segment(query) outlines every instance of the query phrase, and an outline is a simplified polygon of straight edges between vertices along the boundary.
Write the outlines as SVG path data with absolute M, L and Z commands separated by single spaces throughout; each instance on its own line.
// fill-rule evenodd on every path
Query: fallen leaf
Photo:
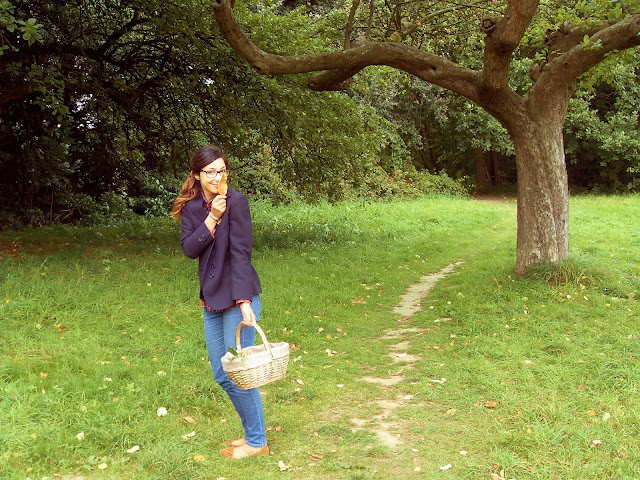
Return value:
M 608 412 L 603 415 L 603 421 L 607 421 L 609 420 L 611 416 Z
M 187 434 L 183 435 L 182 434 L 182 438 L 186 440 L 190 438 L 192 438 L 197 434 L 195 433 L 197 432 L 193 431 Z
M 195 456 L 194 454 L 193 460 L 197 462 L 202 462 L 206 461 L 206 457 L 202 455 L 198 454 L 196 454 Z
M 593 441 L 592 439 L 591 445 L 594 446 L 601 445 L 603 441 L 595 439 Z
M 105 470 L 108 466 L 108 464 L 106 463 L 102 463 L 97 466 L 97 468 L 100 470 Z
M 487 408 L 497 408 L 497 403 L 493 401 L 487 401 L 483 406 Z
M 40 372 L 39 375 L 42 378 L 47 378 L 48 376 L 48 374 L 44 372 Z
M 315 460 L 323 459 L 324 457 L 323 455 L 313 454 L 312 453 L 311 457 L 314 461 Z
M 463 450 L 459 452 L 460 455 L 465 456 L 469 453 L 468 452 L 464 450 Z
M 162 417 L 167 415 L 168 412 L 166 408 L 165 407 L 161 407 L 157 409 L 157 416 L 158 416 Z
M 452 415 L 456 413 L 457 411 L 457 409 L 456 408 L 452 408 L 446 411 L 447 416 L 448 415 Z
M 449 464 L 441 467 L 440 468 L 441 471 L 445 471 L 451 469 L 453 465 Z
M 131 454 L 136 452 L 140 450 L 140 446 L 138 445 L 136 445 L 127 450 L 127 453 Z
M 278 464 L 278 468 L 279 466 L 280 471 L 286 471 L 291 469 L 291 467 L 290 465 L 286 465 L 283 461 L 279 461 Z
M 189 416 L 184 416 L 183 419 L 186 422 L 191 424 L 195 424 L 196 422 L 196 421 L 193 417 Z
M 81 432 L 76 435 L 77 440 L 79 440 L 79 441 L 83 440 L 85 436 L 84 432 Z
M 305 383 L 300 379 L 297 379 L 296 382 L 297 384 L 302 385 Z
M 506 479 L 502 476 L 494 473 L 491 473 L 491 479 L 494 480 L 504 480 Z

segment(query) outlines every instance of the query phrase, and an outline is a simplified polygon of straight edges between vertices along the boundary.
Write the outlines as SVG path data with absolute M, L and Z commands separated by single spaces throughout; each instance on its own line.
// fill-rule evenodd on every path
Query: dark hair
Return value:
M 211 163 L 220 158 L 224 160 L 225 166 L 228 170 L 228 161 L 220 149 L 214 146 L 205 146 L 198 149 L 191 157 L 189 162 L 190 172 L 189 176 L 182 186 L 181 193 L 174 202 L 170 215 L 178 221 L 181 217 L 181 213 L 182 209 L 186 203 L 200 195 L 201 189 L 200 181 L 194 176 L 199 173 L 202 169 Z

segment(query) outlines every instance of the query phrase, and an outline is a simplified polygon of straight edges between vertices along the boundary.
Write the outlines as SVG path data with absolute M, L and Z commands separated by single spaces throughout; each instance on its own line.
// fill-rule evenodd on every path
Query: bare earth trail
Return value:
M 452 273 L 461 262 L 457 262 L 448 265 L 434 274 L 422 276 L 419 282 L 410 286 L 402 296 L 400 302 L 391 312 L 403 315 L 396 328 L 387 329 L 380 340 L 397 340 L 397 342 L 389 346 L 387 354 L 392 362 L 398 365 L 398 371 L 389 377 L 380 377 L 366 376 L 356 380 L 379 386 L 381 390 L 378 398 L 367 400 L 360 404 L 359 411 L 366 411 L 368 407 L 375 406 L 379 414 L 364 419 L 354 415 L 350 420 L 353 431 L 366 431 L 374 433 L 379 444 L 389 451 L 391 458 L 387 457 L 386 462 L 381 458 L 377 458 L 378 475 L 393 474 L 394 478 L 405 478 L 421 471 L 420 463 L 417 450 L 412 448 L 408 425 L 412 421 L 398 414 L 403 407 L 426 407 L 409 396 L 405 396 L 401 391 L 401 384 L 407 381 L 404 372 L 413 368 L 423 357 L 408 353 L 412 338 L 426 334 L 427 328 L 410 326 L 410 317 L 422 309 L 421 301 L 439 280 Z

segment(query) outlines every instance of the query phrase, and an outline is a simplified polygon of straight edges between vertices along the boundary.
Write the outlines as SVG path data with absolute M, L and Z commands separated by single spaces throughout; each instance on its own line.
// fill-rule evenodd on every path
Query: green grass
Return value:
M 271 341 L 287 341 L 294 345 L 286 379 L 262 388 L 271 456 L 233 463 L 218 456 L 221 441 L 242 435 L 236 415 L 226 396 L 212 380 L 203 338 L 195 262 L 186 258 L 178 247 L 179 229 L 169 221 L 148 221 L 95 228 L 52 228 L 0 234 L 0 243 L 6 253 L 0 264 L 0 478 L 31 479 L 79 474 L 88 479 L 146 479 L 291 478 L 302 479 L 439 478 L 490 479 L 492 473 L 518 479 L 640 479 L 640 408 L 638 403 L 640 340 L 638 309 L 640 249 L 639 196 L 575 198 L 571 202 L 571 260 L 561 265 L 536 267 L 525 277 L 515 277 L 515 203 L 438 198 L 388 203 L 274 207 L 254 204 L 254 263 L 264 284 L 262 325 Z M 457 260 L 463 262 L 422 300 L 423 309 L 406 320 L 391 311 L 409 285 Z M 421 357 L 411 368 L 393 362 L 387 354 L 401 340 L 407 341 L 407 353 Z M 382 423 L 391 423 L 390 431 L 403 441 L 395 450 L 387 447 L 376 437 Z M 362 376 L 385 378 L 402 372 L 403 381 L 391 387 L 364 382 Z M 416 328 L 401 339 L 384 338 L 387 329 Z M 163 418 L 155 414 L 161 405 L 170 412 Z M 181 437 L 193 430 L 197 436 L 186 440 Z M 384 410 L 385 402 L 396 402 L 395 408 Z M 281 473 L 278 461 L 291 468 Z M 367 423 L 358 429 L 354 418 Z M 496 409 L 482 406 L 495 401 Z M 182 420 L 188 414 L 196 424 Z

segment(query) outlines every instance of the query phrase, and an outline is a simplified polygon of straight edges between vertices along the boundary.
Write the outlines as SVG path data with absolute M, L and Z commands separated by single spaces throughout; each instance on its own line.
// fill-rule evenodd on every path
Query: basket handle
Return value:
M 266 337 L 263 331 L 260 326 L 256 323 L 254 327 L 257 330 L 268 353 L 271 354 L 271 346 Z M 239 323 L 236 332 L 236 345 L 238 353 L 242 348 L 240 340 L 240 336 L 241 328 L 243 327 L 243 323 Z

